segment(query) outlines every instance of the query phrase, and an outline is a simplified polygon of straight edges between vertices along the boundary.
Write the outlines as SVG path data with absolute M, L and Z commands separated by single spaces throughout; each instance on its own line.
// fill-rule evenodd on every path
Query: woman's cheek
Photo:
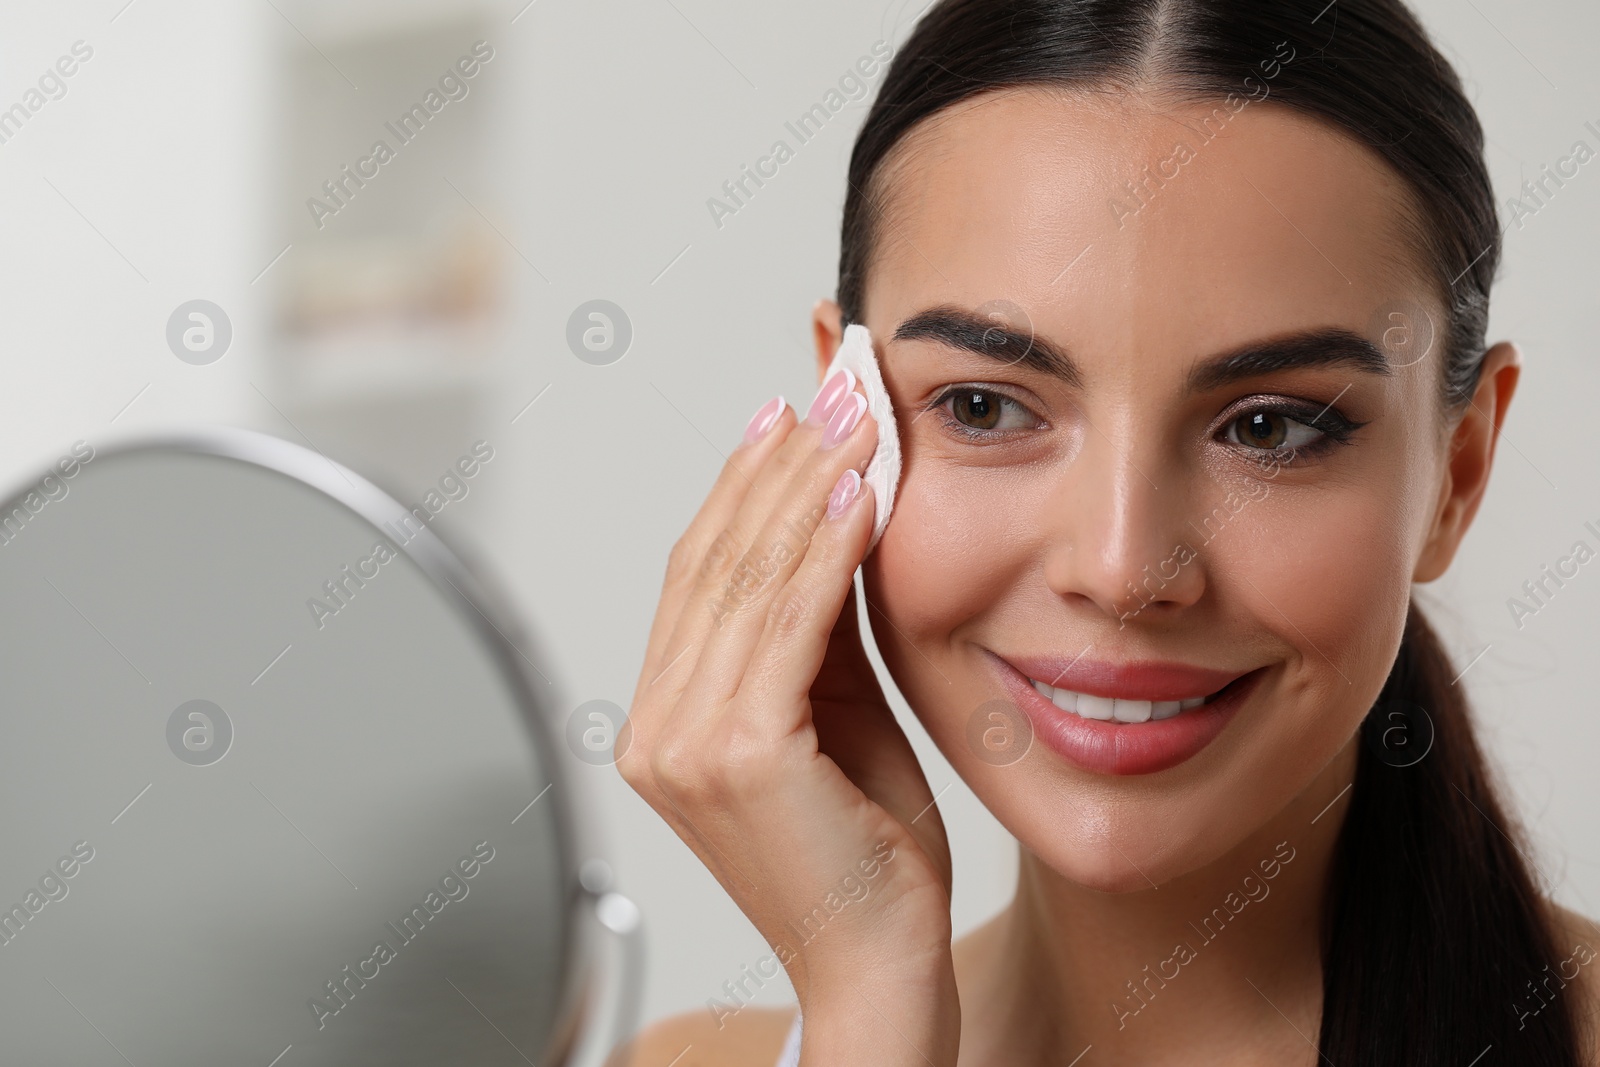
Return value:
M 959 624 L 993 605 L 1004 588 L 998 583 L 1006 568 L 1004 540 L 1016 502 L 1009 489 L 990 472 L 972 471 L 965 476 L 936 468 L 907 472 L 897 492 L 893 515 L 868 565 L 876 571 L 877 603 L 896 625 L 910 635 L 937 642 Z
M 1279 491 L 1263 501 L 1211 559 L 1208 580 L 1217 584 L 1215 592 L 1231 601 L 1227 615 L 1248 615 L 1250 627 L 1271 633 L 1297 654 L 1290 666 L 1298 686 L 1364 707 L 1375 696 L 1387 675 L 1392 651 L 1399 641 L 1410 595 L 1411 550 L 1407 521 L 1396 512 L 1394 499 L 1368 485 L 1338 490 Z

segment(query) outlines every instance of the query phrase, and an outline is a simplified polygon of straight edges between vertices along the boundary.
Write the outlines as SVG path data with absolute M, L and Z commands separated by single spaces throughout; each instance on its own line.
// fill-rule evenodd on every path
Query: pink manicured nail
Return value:
M 758 410 L 749 422 L 744 433 L 743 444 L 751 444 L 763 437 L 775 424 L 786 405 L 783 395 L 779 395 L 766 403 Z
M 855 499 L 859 493 L 862 483 L 860 475 L 852 468 L 845 471 L 838 480 L 831 494 L 826 515 L 830 519 L 837 518 Z
M 854 374 L 846 368 L 841 368 L 826 381 L 820 389 L 808 410 L 806 421 L 815 426 L 822 426 L 828 421 L 842 398 L 853 390 L 856 382 Z
M 851 392 L 837 406 L 829 419 L 819 447 L 824 450 L 831 449 L 847 438 L 856 427 L 867 407 L 867 400 L 862 394 Z

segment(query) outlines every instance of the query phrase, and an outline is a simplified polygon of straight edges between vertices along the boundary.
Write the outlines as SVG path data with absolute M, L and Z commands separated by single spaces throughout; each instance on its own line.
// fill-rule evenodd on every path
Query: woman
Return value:
M 828 365 L 848 322 L 870 328 L 906 456 L 892 521 L 869 556 L 875 501 L 859 482 L 877 432 L 850 380 L 826 382 L 802 419 L 779 399 L 762 408 L 671 558 L 631 713 L 634 736 L 618 768 L 697 853 L 769 941 L 794 983 L 800 1012 L 693 1013 L 652 1026 L 633 1047 L 633 1064 L 771 1064 L 797 1035 L 803 1064 L 1593 1064 L 1600 929 L 1547 900 L 1479 751 L 1457 674 L 1409 594 L 1446 570 L 1479 505 L 1520 368 L 1515 347 L 1483 339 L 1500 239 L 1477 120 L 1455 74 L 1397 0 L 946 0 L 931 8 L 890 68 L 851 157 L 837 297 L 814 310 L 819 369 Z M 1021 845 L 1018 892 L 1002 914 L 951 944 L 951 861 L 933 795 L 863 653 L 851 590 L 859 563 L 875 639 L 894 680 L 947 759 Z

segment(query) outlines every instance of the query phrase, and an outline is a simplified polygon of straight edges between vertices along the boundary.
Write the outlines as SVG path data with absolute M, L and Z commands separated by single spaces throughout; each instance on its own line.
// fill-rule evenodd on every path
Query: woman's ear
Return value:
M 1520 375 L 1521 363 L 1519 350 L 1511 342 L 1500 342 L 1487 351 L 1475 393 L 1454 431 L 1433 524 L 1413 574 L 1413 582 L 1430 582 L 1445 573 L 1481 502 L 1488 480 L 1500 431 Z
M 813 310 L 813 328 L 817 354 L 817 376 L 820 383 L 842 340 L 843 326 L 840 306 L 833 299 L 821 298 L 815 304 Z

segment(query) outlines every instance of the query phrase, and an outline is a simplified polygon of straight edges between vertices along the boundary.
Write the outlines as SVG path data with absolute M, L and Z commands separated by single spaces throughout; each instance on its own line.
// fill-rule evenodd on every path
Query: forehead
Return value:
M 897 319 L 928 304 L 950 300 L 973 308 L 998 299 L 1021 305 L 1042 333 L 1054 328 L 1076 345 L 1123 344 L 1187 352 L 1219 350 L 1241 339 L 1294 329 L 1341 324 L 1364 334 L 1375 312 L 1399 297 L 1437 306 L 1411 227 L 1407 187 L 1380 157 L 1332 125 L 1267 101 L 1183 100 L 1149 95 L 1028 88 L 981 94 L 932 116 L 911 131 L 885 161 L 881 177 L 887 197 L 868 285 L 868 322 L 880 313 Z

